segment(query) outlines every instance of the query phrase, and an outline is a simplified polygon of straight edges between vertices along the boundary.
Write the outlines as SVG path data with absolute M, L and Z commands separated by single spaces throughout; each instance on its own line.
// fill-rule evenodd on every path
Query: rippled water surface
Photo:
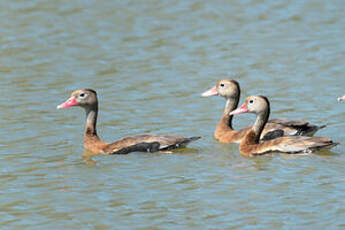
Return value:
M 305 119 L 317 124 L 329 124 L 317 135 L 330 137 L 336 141 L 345 143 L 345 104 L 336 102 L 337 97 L 345 94 L 345 6 L 343 1 L 261 1 L 257 0 L 247 1 L 122 1 L 92 0 L 84 1 L 2 0 L 0 4 L 0 91 L 0 125 L 0 229 L 285 229 L 345 229 L 345 148 L 342 144 L 331 150 L 305 156 L 277 155 L 249 158 L 239 155 L 238 146 L 217 143 L 213 138 L 213 131 L 222 113 L 225 101 L 221 98 L 199 98 L 200 93 L 213 86 L 216 80 L 223 78 L 236 78 L 242 86 L 242 96 L 261 93 L 271 99 L 272 117 L 283 117 L 291 119 Z M 98 131 L 103 140 L 113 141 L 125 136 L 148 132 L 203 136 L 202 140 L 192 143 L 189 148 L 174 154 L 149 153 L 133 153 L 128 155 L 94 157 L 94 162 L 86 162 L 81 156 L 85 114 L 79 107 L 57 111 L 56 106 L 65 100 L 75 88 L 93 87 L 99 93 L 100 107 Z M 253 122 L 254 114 L 235 117 L 235 128 L 241 128 Z

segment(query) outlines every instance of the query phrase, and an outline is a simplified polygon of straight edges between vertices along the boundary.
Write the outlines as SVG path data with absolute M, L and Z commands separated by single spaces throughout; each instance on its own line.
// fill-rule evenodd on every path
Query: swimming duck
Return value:
M 224 97 L 226 101 L 224 112 L 222 117 L 218 124 L 214 133 L 215 139 L 223 143 L 240 143 L 242 138 L 244 137 L 251 128 L 252 127 L 247 127 L 241 130 L 234 130 L 232 124 L 232 120 L 233 116 L 228 114 L 233 110 L 237 108 L 240 96 L 240 87 L 238 82 L 232 79 L 223 79 L 217 81 L 216 86 L 208 90 L 201 94 L 202 97 L 219 96 Z M 309 122 L 301 120 L 271 119 L 273 120 L 269 120 L 262 133 L 260 139 L 267 140 L 282 136 L 292 136 L 301 135 L 312 136 L 316 131 L 326 126 L 318 126 L 309 124 Z
M 188 137 L 177 135 L 144 134 L 127 137 L 112 143 L 108 143 L 103 141 L 98 137 L 96 127 L 98 111 L 98 100 L 96 91 L 89 89 L 78 89 L 72 93 L 71 97 L 61 104 L 57 106 L 57 109 L 61 109 L 76 106 L 82 107 L 86 113 L 86 126 L 84 134 L 84 149 L 90 152 L 98 154 L 127 154 L 131 152 L 149 152 L 166 151 L 185 146 L 191 142 L 201 138 L 199 137 Z
M 339 144 L 332 141 L 331 139 L 322 137 L 294 136 L 285 136 L 276 138 L 272 140 L 260 141 L 260 136 L 268 120 L 270 113 L 270 104 L 268 99 L 263 96 L 248 96 L 243 105 L 231 112 L 230 115 L 235 115 L 245 113 L 254 113 L 257 117 L 255 122 L 242 140 L 239 146 L 239 150 L 241 154 L 248 157 L 275 152 L 294 154 L 301 153 L 310 153 L 319 150 L 333 147 Z

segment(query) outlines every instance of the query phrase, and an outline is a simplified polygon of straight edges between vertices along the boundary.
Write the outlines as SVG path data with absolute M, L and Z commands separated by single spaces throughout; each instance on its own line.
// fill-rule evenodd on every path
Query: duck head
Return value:
M 97 99 L 97 92 L 91 89 L 79 89 L 77 90 L 76 90 L 72 93 L 70 98 L 68 99 L 63 103 L 57 106 L 57 109 L 61 109 L 74 106 L 78 106 L 83 108 L 85 109 L 89 109 L 95 107 L 97 107 L 98 102 Z
M 238 108 L 231 112 L 230 111 L 230 115 L 235 115 L 243 113 L 249 113 L 260 114 L 267 113 L 267 111 L 269 108 L 269 102 L 267 98 L 263 96 L 250 96 L 246 98 L 244 104 L 242 105 Z
M 219 96 L 227 98 L 239 98 L 240 94 L 240 92 L 239 83 L 236 81 L 232 79 L 223 79 L 217 81 L 216 86 L 215 86 L 201 94 L 201 98 L 202 97 Z

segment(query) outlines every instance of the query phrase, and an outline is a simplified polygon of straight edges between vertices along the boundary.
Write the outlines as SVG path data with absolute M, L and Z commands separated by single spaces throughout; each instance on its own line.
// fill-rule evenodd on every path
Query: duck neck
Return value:
M 258 143 L 259 143 L 260 137 L 262 132 L 264 128 L 266 123 L 267 123 L 269 116 L 269 108 L 268 110 L 262 113 L 258 114 L 255 122 L 252 129 L 255 135 L 255 142 Z
M 86 109 L 86 123 L 85 134 L 85 138 L 93 137 L 97 137 L 98 139 L 96 127 L 98 111 L 98 105 L 97 105 L 92 108 L 88 109 Z
M 220 123 L 231 129 L 232 129 L 232 123 L 233 115 L 229 115 L 231 111 L 232 111 L 237 108 L 239 100 L 238 98 L 227 98 L 226 101 L 226 103 L 224 111 L 223 116 Z

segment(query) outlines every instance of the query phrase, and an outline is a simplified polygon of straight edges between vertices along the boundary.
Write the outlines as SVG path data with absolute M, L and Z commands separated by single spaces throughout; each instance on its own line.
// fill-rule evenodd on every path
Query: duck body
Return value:
M 240 143 L 241 141 L 249 131 L 252 127 L 247 127 L 241 130 L 234 130 L 232 126 L 232 120 L 233 116 L 228 114 L 236 108 L 237 108 L 240 96 L 240 87 L 238 82 L 232 79 L 224 79 L 217 81 L 216 86 L 208 90 L 200 95 L 203 97 L 217 96 L 221 96 L 226 99 L 226 103 L 223 115 L 216 128 L 214 134 L 216 140 L 222 143 Z M 260 139 L 263 140 L 268 140 L 273 139 L 277 137 L 284 136 L 311 136 L 315 134 L 318 130 L 326 126 L 318 126 L 309 124 L 309 122 L 301 120 L 273 119 L 274 120 L 269 120 L 262 133 Z
M 286 136 L 280 137 L 270 140 L 264 141 L 260 141 L 260 136 L 268 120 L 269 114 L 270 113 L 269 102 L 267 98 L 262 96 L 249 96 L 246 100 L 242 106 L 231 112 L 234 115 L 244 113 L 255 113 L 257 116 L 255 123 L 247 133 L 240 143 L 239 148 L 240 153 L 245 156 L 249 157 L 257 155 L 261 155 L 274 152 L 293 154 L 304 153 L 309 153 L 323 149 L 331 148 L 339 144 L 334 142 L 331 139 L 323 137 L 294 136 Z
M 107 145 L 102 148 L 101 153 L 108 154 L 127 154 L 131 152 L 152 152 L 165 151 L 172 150 L 177 148 L 184 147 L 189 143 L 196 140 L 200 139 L 200 137 L 188 137 L 176 135 L 151 134 L 142 134 L 140 135 L 126 137 L 122 139 Z
M 286 153 L 291 154 L 310 153 L 324 149 L 331 148 L 337 145 L 339 143 L 334 143 L 331 139 L 322 137 L 295 136 L 286 136 L 280 137 L 270 140 L 264 141 L 258 144 L 255 140 L 255 133 L 252 131 L 250 131 L 240 144 L 239 149 L 240 153 L 245 156 L 250 157 L 257 155 L 262 155 L 270 153 Z
M 84 134 L 84 149 L 89 152 L 96 154 L 104 154 L 108 155 L 113 154 L 127 154 L 131 152 L 153 152 L 170 150 L 181 147 L 184 147 L 191 142 L 200 139 L 200 137 L 188 137 L 177 135 L 149 134 L 143 134 L 134 136 L 126 137 L 112 143 L 108 143 L 103 141 L 98 137 L 96 129 L 98 110 L 98 106 L 97 93 L 91 89 L 80 89 L 73 92 L 70 98 L 56 108 L 60 109 L 74 106 L 78 106 L 84 108 L 86 112 L 86 126 Z

